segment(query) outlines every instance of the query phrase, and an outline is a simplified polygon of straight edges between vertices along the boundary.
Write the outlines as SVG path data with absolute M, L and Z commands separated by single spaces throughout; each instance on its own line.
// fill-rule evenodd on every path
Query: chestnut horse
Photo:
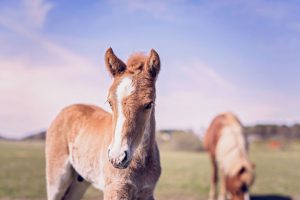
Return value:
M 46 143 L 46 169 L 47 191 L 48 200 L 74 200 L 81 199 L 87 189 L 91 185 L 103 191 L 105 200 L 135 199 L 152 200 L 155 187 L 161 173 L 159 153 L 155 137 L 155 107 L 156 91 L 155 84 L 160 68 L 160 56 L 152 49 L 150 55 L 136 54 L 132 55 L 126 64 L 117 57 L 111 48 L 106 51 L 105 58 L 106 67 L 113 77 L 113 81 L 108 93 L 108 101 L 112 110 L 111 114 L 96 106 L 79 104 L 70 106 L 63 109 L 53 122 L 47 132 Z
M 241 123 L 235 115 L 231 113 L 225 113 L 219 115 L 213 120 L 206 133 L 204 140 L 204 145 L 210 156 L 213 170 L 212 173 L 209 199 L 212 200 L 216 199 L 216 188 L 218 180 L 218 165 L 220 166 L 221 176 L 220 195 L 218 200 L 224 200 L 229 195 L 232 200 L 249 200 L 249 195 L 248 191 L 254 180 L 254 169 L 255 165 L 249 161 L 248 154 L 248 142 L 243 132 Z

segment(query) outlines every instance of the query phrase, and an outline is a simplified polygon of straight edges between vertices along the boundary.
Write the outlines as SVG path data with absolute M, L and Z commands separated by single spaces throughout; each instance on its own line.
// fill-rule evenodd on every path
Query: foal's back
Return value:
M 245 135 L 243 133 L 241 124 L 237 117 L 233 114 L 228 112 L 219 115 L 216 117 L 214 119 L 210 125 L 205 135 L 204 141 L 204 145 L 207 151 L 215 157 L 217 152 L 216 152 L 218 148 L 222 148 L 222 152 L 226 152 L 228 148 L 247 148 Z M 225 146 L 221 144 L 226 143 Z M 222 137 L 222 142 L 221 140 Z
M 76 137 L 82 136 L 82 134 L 88 135 L 90 137 L 99 137 L 99 134 L 105 136 L 110 135 L 111 132 L 109 124 L 111 123 L 111 114 L 96 106 L 79 104 L 69 106 L 62 110 L 53 122 L 47 132 L 46 145 L 46 151 L 56 149 L 53 147 L 53 143 L 66 144 L 75 142 Z

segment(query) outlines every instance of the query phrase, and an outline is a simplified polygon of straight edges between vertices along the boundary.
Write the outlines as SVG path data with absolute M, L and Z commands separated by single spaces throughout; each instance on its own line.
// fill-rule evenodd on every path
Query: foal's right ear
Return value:
M 125 63 L 118 58 L 114 53 L 111 47 L 106 51 L 105 56 L 105 63 L 108 70 L 111 74 L 114 77 L 118 75 L 123 73 L 126 69 L 126 67 Z

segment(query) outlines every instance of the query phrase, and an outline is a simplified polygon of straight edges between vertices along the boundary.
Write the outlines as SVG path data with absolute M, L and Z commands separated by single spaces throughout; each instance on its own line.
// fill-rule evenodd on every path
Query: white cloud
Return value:
M 99 70 L 96 68 L 73 68 L 72 65 L 66 65 L 62 67 L 36 67 L 34 62 L 25 64 L 22 60 L 15 60 L 13 61 L 0 58 L 0 92 L 1 96 L 0 101 L 1 108 L 0 119 L 0 131 L 14 137 L 19 137 L 34 130 L 46 128 L 57 114 L 59 110 L 69 104 L 81 102 L 90 103 L 102 106 L 108 109 L 105 103 L 107 92 L 109 86 L 108 75 L 103 69 Z M 242 88 L 222 76 L 212 68 L 207 66 L 196 68 L 197 64 L 194 61 L 191 69 L 196 70 L 194 74 L 189 72 L 180 71 L 183 79 L 189 79 L 188 84 L 180 80 L 174 80 L 178 77 L 169 77 L 168 81 L 175 86 L 169 91 L 160 92 L 160 87 L 165 83 L 159 83 L 158 87 L 157 116 L 157 122 L 158 128 L 191 128 L 197 131 L 201 128 L 207 127 L 213 117 L 221 112 L 228 111 L 232 111 L 236 113 L 245 124 L 261 122 L 270 122 L 291 123 L 300 119 L 296 112 L 291 112 L 298 102 L 290 100 L 286 106 L 286 98 L 280 95 L 273 94 L 263 91 L 247 91 L 247 88 Z M 106 79 L 100 77 L 101 74 L 105 74 Z M 201 67 L 202 62 L 198 62 Z M 180 87 L 182 83 L 186 85 Z
M 30 29 L 36 29 L 41 28 L 44 24 L 49 13 L 54 7 L 54 5 L 44 0 L 23 0 L 19 2 L 15 2 L 13 5 L 9 6 L 3 6 L 0 10 L 0 24 L 10 24 L 8 23 L 18 24 L 19 27 Z
M 101 71 L 96 68 L 92 70 L 88 68 L 84 69 L 73 68 L 72 66 L 54 67 L 56 68 L 38 66 L 34 66 L 34 63 L 29 63 L 30 67 L 18 60 L 10 61 L 0 58 L 0 92 L 1 96 L 0 101 L 1 108 L 0 119 L 0 132 L 10 137 L 20 137 L 27 133 L 36 130 L 47 128 L 60 109 L 73 103 L 81 103 L 81 102 L 98 104 L 107 107 L 104 103 L 106 98 L 106 90 L 101 90 L 102 87 L 107 87 L 107 81 L 103 81 L 100 76 Z M 82 79 L 79 81 L 79 76 Z
M 47 128 L 50 122 L 61 108 L 72 103 L 85 102 L 103 105 L 106 98 L 106 90 L 100 90 L 100 88 L 107 85 L 108 79 L 104 78 L 101 74 L 106 74 L 103 69 L 96 67 L 87 59 L 69 50 L 41 35 L 39 29 L 44 23 L 49 12 L 53 6 L 45 1 L 37 0 L 32 1 L 28 0 L 24 0 L 20 6 L 12 7 L 3 9 L 0 15 L 0 26 L 17 34 L 16 39 L 23 38 L 37 47 L 46 60 L 41 64 L 35 51 L 31 51 L 31 46 L 27 46 L 27 51 L 22 55 L 7 55 L 6 49 L 19 49 L 18 44 L 14 46 L 3 39 L 1 52 L 6 52 L 0 58 L 0 92 L 1 96 L 0 101 L 0 133 L 10 137 L 20 137 L 34 130 Z M 55 64 L 52 63 L 53 59 Z
M 232 0 L 228 3 L 234 6 L 238 7 L 237 12 L 244 15 L 244 14 L 248 14 L 252 16 L 263 18 L 271 20 L 276 24 L 282 28 L 289 29 L 298 32 L 297 27 L 298 20 L 297 17 L 300 11 L 300 4 L 296 1 L 279 1 L 259 0 L 255 0 L 249 1 L 245 0 L 241 1 L 237 0 Z
M 53 9 L 54 5 L 51 3 L 47 2 L 43 0 L 22 0 L 23 5 L 25 14 L 35 27 L 42 27 L 45 22 L 47 16 L 50 10 Z
M 19 137 L 32 130 L 46 128 L 57 113 L 64 106 L 77 102 L 86 102 L 104 106 L 108 87 L 108 75 L 102 68 L 98 69 L 87 59 L 41 35 L 40 30 L 44 24 L 53 5 L 43 1 L 28 1 L 22 3 L 20 10 L 0 9 L 0 25 L 37 45 L 46 56 L 48 60 L 58 60 L 56 65 L 49 63 L 45 65 L 40 65 L 33 59 L 36 55 L 30 51 L 28 46 L 28 54 L 33 58 L 25 58 L 26 62 L 17 55 L 13 55 L 16 59 L 12 60 L 4 56 L 0 56 L 0 133 L 4 133 L 10 136 Z M 288 100 L 288 105 L 285 97 L 265 91 L 251 91 L 236 84 L 234 80 L 229 80 L 208 65 L 196 60 L 185 64 L 174 66 L 173 69 L 177 69 L 178 76 L 169 76 L 167 81 L 158 83 L 172 85 L 169 91 L 165 91 L 158 94 L 157 111 L 157 120 L 158 128 L 192 128 L 196 130 L 209 124 L 211 119 L 217 114 L 228 110 L 237 113 L 245 123 L 266 122 L 288 122 L 300 120 L 295 108 L 299 102 Z M 169 17 L 169 7 L 170 1 L 163 1 L 123 0 L 118 6 L 123 6 L 132 11 L 142 11 L 150 13 L 158 17 Z M 116 0 L 111 2 L 117 4 Z M 15 46 L 10 48 L 19 48 Z
M 190 79 L 188 80 L 194 83 L 198 88 L 203 86 L 207 88 L 207 83 L 211 84 L 217 87 L 222 88 L 225 90 L 230 91 L 234 91 L 237 87 L 229 81 L 224 78 L 219 74 L 212 68 L 202 62 L 196 60 L 186 65 L 182 65 L 178 67 L 181 74 L 187 75 L 186 76 Z
M 245 124 L 266 123 L 293 123 L 300 120 L 296 112 L 293 112 L 293 108 L 297 107 L 297 102 L 292 100 L 288 100 L 289 104 L 286 103 L 287 101 L 286 97 L 280 94 L 276 94 L 269 91 L 262 91 L 258 88 L 256 89 L 244 88 L 235 83 L 235 80 L 228 80 L 221 75 L 211 67 L 199 61 L 195 61 L 186 65 L 172 66 L 180 71 L 175 80 L 170 78 L 168 80 L 173 87 L 168 91 L 158 93 L 157 112 L 157 123 L 159 128 L 183 128 L 187 129 L 191 128 L 197 131 L 204 127 L 207 127 L 215 115 L 220 113 L 230 111 L 236 113 Z
M 12 12 L 11 9 L 13 8 L 7 10 L 2 16 L 0 13 L 0 25 L 7 29 L 17 33 L 26 38 L 30 40 L 35 44 L 37 44 L 49 53 L 55 54 L 57 60 L 59 58 L 67 63 L 65 64 L 71 64 L 75 67 L 84 66 L 90 66 L 91 64 L 85 59 L 75 54 L 67 49 L 62 47 L 46 38 L 41 35 L 38 30 L 30 29 L 34 26 L 42 26 L 47 16 L 53 5 L 42 0 L 22 0 L 23 4 L 24 4 L 21 8 L 17 9 L 18 7 L 14 8 Z M 23 13 L 16 16 L 15 17 L 14 13 Z

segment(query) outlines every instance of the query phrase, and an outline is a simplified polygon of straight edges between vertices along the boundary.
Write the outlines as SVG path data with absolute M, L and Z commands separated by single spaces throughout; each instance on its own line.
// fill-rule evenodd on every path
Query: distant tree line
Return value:
M 253 136 L 263 140 L 274 139 L 293 139 L 300 138 L 300 124 L 295 124 L 291 126 L 270 124 L 266 125 L 258 124 L 260 125 L 248 126 L 244 127 L 244 131 L 249 137 Z

